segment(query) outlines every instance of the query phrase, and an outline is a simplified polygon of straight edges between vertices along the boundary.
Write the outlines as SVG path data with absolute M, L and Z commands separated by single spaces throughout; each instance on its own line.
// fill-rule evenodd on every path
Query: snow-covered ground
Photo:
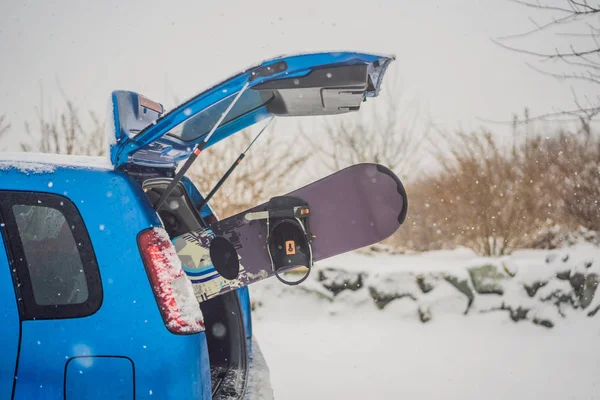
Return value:
M 599 304 L 600 292 L 590 301 L 576 289 L 578 273 L 586 277 L 597 275 L 600 268 L 600 249 L 586 245 L 553 251 L 521 251 L 509 257 L 490 259 L 477 257 L 467 250 L 428 253 L 420 255 L 363 254 L 355 253 L 340 256 L 320 263 L 306 283 L 297 287 L 284 287 L 273 279 L 253 286 L 252 294 L 255 310 L 253 314 L 254 330 L 270 369 L 276 399 L 395 399 L 408 398 L 431 399 L 600 399 L 600 313 L 588 315 Z M 468 268 L 486 265 L 503 266 L 495 278 L 484 278 L 484 292 L 498 284 L 503 293 L 480 294 L 475 290 Z M 473 293 L 470 310 L 464 314 L 469 299 L 445 278 L 466 279 Z M 508 310 L 496 310 L 503 304 L 515 310 L 521 305 L 523 312 L 515 323 Z M 547 282 L 532 296 L 523 288 L 532 282 Z M 553 324 L 552 328 L 533 323 L 534 318 L 543 318 Z M 383 293 L 394 294 L 396 298 L 389 301 L 374 300 Z M 360 285 L 353 285 L 352 279 L 362 272 Z M 415 284 L 417 276 L 430 286 Z M 425 313 L 432 319 L 425 323 L 420 321 Z M 333 296 L 332 289 L 346 288 Z M 557 305 L 557 298 L 565 300 Z

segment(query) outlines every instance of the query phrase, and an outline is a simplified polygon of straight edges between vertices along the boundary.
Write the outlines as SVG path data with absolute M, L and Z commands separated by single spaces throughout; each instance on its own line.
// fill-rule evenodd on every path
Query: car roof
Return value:
M 35 174 L 50 173 L 54 171 L 58 168 L 73 168 L 99 170 L 113 170 L 114 168 L 108 157 L 84 156 L 67 155 L 26 152 L 0 152 L 0 171 L 15 170 L 25 173 L 33 173 Z

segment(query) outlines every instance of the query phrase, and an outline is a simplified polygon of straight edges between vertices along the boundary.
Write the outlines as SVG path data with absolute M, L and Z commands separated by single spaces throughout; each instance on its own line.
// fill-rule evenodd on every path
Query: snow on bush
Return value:
M 600 313 L 600 294 L 597 288 L 600 281 L 600 247 L 589 244 L 582 244 L 558 250 L 522 250 L 505 257 L 480 257 L 466 249 L 432 252 L 410 255 L 393 254 L 380 251 L 374 253 L 356 252 L 332 258 L 319 263 L 306 283 L 297 287 L 285 287 L 270 279 L 254 286 L 252 296 L 259 317 L 263 308 L 275 308 L 279 296 L 299 296 L 298 301 L 306 303 L 309 296 L 331 315 L 354 313 L 368 309 L 387 312 L 396 316 L 410 315 L 425 322 L 447 314 L 464 315 L 498 312 L 506 313 L 507 317 L 516 322 L 527 321 L 549 328 L 574 315 L 590 318 Z

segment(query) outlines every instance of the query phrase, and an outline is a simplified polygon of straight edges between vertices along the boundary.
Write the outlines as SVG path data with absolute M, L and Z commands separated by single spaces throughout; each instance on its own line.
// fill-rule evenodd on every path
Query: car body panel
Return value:
M 79 357 L 70 359 L 66 367 L 65 386 L 65 400 L 75 399 L 98 400 L 108 399 L 131 400 L 135 399 L 135 385 L 134 381 L 135 373 L 133 362 L 128 358 L 125 357 L 104 356 L 100 357 Z
M 0 315 L 0 350 L 2 356 L 0 359 L 0 398 L 11 398 L 13 389 L 14 377 L 18 354 L 20 335 L 20 321 L 16 298 L 4 241 L 0 231 L 0 310 L 2 310 Z
M 205 332 L 191 335 L 174 335 L 167 330 L 160 315 L 138 248 L 136 240 L 138 232 L 161 224 L 139 185 L 123 172 L 47 164 L 52 173 L 33 173 L 24 168 L 3 170 L 2 190 L 41 191 L 67 197 L 76 205 L 82 217 L 94 247 L 103 286 L 103 303 L 96 313 L 82 318 L 23 321 L 21 347 L 18 365 L 15 399 L 39 398 L 64 399 L 64 377 L 66 364 L 76 357 L 103 356 L 119 356 L 129 358 L 137 367 L 135 376 L 136 398 L 210 398 L 210 374 Z

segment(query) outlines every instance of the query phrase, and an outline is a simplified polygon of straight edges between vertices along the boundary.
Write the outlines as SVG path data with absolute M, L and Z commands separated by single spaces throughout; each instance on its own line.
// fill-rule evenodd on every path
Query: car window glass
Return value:
M 58 209 L 42 206 L 16 204 L 12 208 L 17 224 L 19 235 L 21 239 L 33 290 L 35 302 L 40 305 L 80 304 L 86 301 L 88 297 L 88 289 L 85 275 L 77 244 L 71 231 L 76 226 L 70 227 L 62 213 Z

